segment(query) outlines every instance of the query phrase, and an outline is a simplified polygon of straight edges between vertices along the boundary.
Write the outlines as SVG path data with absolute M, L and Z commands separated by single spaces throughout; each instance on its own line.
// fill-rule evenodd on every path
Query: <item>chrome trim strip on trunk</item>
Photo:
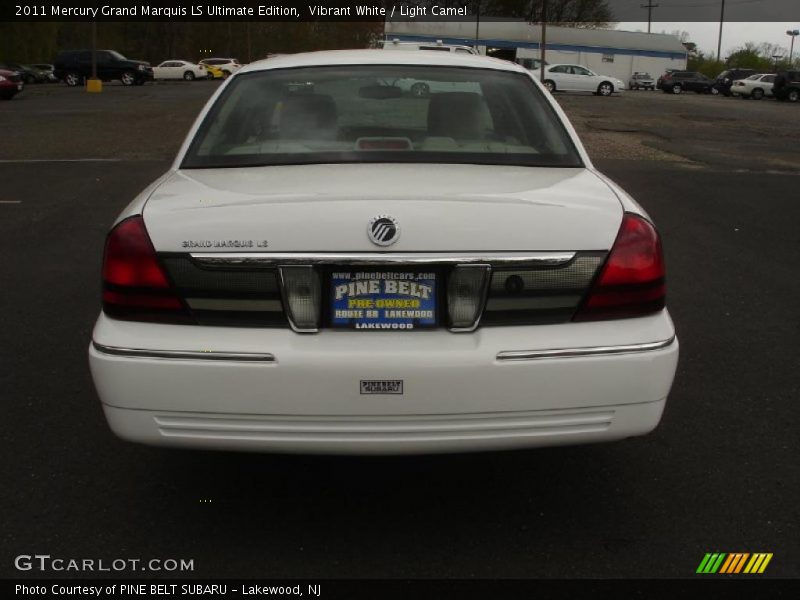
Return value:
M 500 361 L 514 361 L 535 360 L 553 358 L 569 358 L 636 353 L 657 350 L 669 347 L 676 341 L 674 334 L 671 338 L 661 341 L 648 343 L 612 346 L 585 347 L 579 348 L 526 351 L 503 351 L 498 353 L 496 359 Z
M 200 266 L 208 268 L 274 268 L 279 266 L 302 265 L 395 265 L 406 264 L 435 265 L 490 264 L 494 267 L 530 265 L 536 267 L 559 266 L 570 262 L 575 256 L 577 252 L 540 252 L 432 253 L 338 253 L 334 252 L 328 253 L 305 252 L 299 253 L 264 253 L 260 252 L 240 253 L 202 253 L 190 254 L 193 261 Z
M 209 360 L 243 362 L 274 363 L 275 359 L 274 355 L 267 353 L 253 353 L 206 351 L 184 351 L 162 350 L 152 350 L 107 346 L 96 342 L 92 342 L 94 348 L 99 352 L 107 355 L 134 358 L 166 359 L 175 360 Z

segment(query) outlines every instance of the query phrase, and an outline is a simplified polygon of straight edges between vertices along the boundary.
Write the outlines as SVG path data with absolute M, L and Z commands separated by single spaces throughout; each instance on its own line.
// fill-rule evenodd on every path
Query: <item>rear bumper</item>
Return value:
M 243 450 L 336 453 L 393 453 L 482 450 L 607 441 L 647 433 L 658 424 L 676 369 L 679 347 L 667 312 L 623 321 L 508 328 L 484 328 L 468 334 L 441 332 L 325 332 L 305 336 L 288 330 L 238 329 L 125 323 L 100 316 L 89 352 L 91 371 L 110 426 L 121 438 L 156 445 Z M 402 380 L 402 394 L 362 394 L 361 380 Z
M 589 408 L 542 411 L 406 416 L 369 416 L 355 415 L 346 417 L 219 414 L 125 409 L 102 405 L 111 430 L 120 438 L 144 444 L 181 448 L 316 454 L 402 454 L 500 450 L 613 441 L 650 432 L 659 422 L 665 403 L 664 399 L 654 402 Z

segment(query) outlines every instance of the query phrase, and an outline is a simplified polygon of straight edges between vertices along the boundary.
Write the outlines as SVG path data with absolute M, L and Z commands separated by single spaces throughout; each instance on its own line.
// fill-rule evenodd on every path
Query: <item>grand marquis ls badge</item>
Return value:
M 386 215 L 379 215 L 370 219 L 367 230 L 369 239 L 378 246 L 388 246 L 396 242 L 400 234 L 400 228 L 397 220 L 393 217 Z

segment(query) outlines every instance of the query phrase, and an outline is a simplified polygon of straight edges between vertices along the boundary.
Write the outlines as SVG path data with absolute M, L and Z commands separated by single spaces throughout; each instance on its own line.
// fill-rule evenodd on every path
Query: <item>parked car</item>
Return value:
M 378 42 L 384 50 L 394 50 L 407 51 L 424 50 L 460 53 L 477 55 L 478 51 L 474 48 L 470 46 L 462 45 L 444 44 L 442 40 L 438 40 L 435 42 L 403 42 L 397 39 L 391 40 L 382 40 Z
M 208 67 L 209 66 L 213 66 L 219 68 L 223 74 L 223 78 L 226 78 L 239 70 L 242 66 L 236 58 L 209 58 L 207 59 L 200 60 L 198 64 Z
M 697 93 L 710 93 L 714 82 L 709 78 L 701 73 L 690 71 L 674 71 L 665 73 L 660 79 L 660 89 L 666 93 L 679 94 L 685 91 L 693 91 Z
M 55 77 L 54 70 L 54 65 L 50 64 L 42 63 L 30 65 L 40 70 L 45 74 L 47 82 L 56 82 L 59 80 Z
M 514 60 L 518 64 L 529 70 L 541 70 L 542 60 L 537 58 L 518 58 Z M 550 64 L 545 60 L 543 65 L 547 66 Z
M 746 78 L 757 73 L 754 69 L 737 69 L 729 69 L 722 72 L 715 79 L 712 89 L 712 93 L 717 94 L 722 94 L 727 96 L 731 96 L 731 87 L 734 81 Z
M 182 60 L 167 60 L 153 68 L 154 79 L 168 80 L 175 79 L 180 79 L 188 81 L 192 81 L 196 79 L 207 79 L 207 71 L 205 66 Z
M 431 81 L 420 81 L 413 78 L 406 77 L 395 80 L 391 83 L 402 91 L 418 98 L 427 98 L 430 94 L 443 93 L 468 92 L 475 92 L 479 91 L 475 82 Z
M 248 65 L 207 102 L 170 169 L 122 211 L 107 236 L 102 268 L 103 302 L 89 349 L 90 370 L 110 428 L 121 438 L 147 444 L 191 448 L 324 453 L 411 453 L 491 450 L 618 440 L 650 432 L 659 423 L 675 373 L 679 347 L 665 303 L 665 268 L 660 237 L 650 218 L 630 196 L 596 169 L 558 103 L 527 70 L 511 62 L 457 53 L 354 50 L 289 55 Z M 425 101 L 402 95 L 396 87 L 378 83 L 403 78 L 473 85 L 475 92 L 434 93 Z
M 662 82 L 664 78 L 668 75 L 670 75 L 675 72 L 679 71 L 679 69 L 666 69 L 662 75 L 658 77 L 658 78 L 656 82 L 656 88 L 658 89 L 662 89 Z
M 21 76 L 18 72 L 0 69 L 0 99 L 9 100 L 24 89 L 24 83 Z
M 220 68 L 216 66 L 212 65 L 202 65 L 205 67 L 207 75 L 206 74 L 207 79 L 225 79 L 228 75 Z
M 625 88 L 624 83 L 619 78 L 596 74 L 585 66 L 572 64 L 555 64 L 545 67 L 543 85 L 552 92 L 559 91 L 573 91 L 590 92 L 602 96 L 609 96 L 616 92 L 622 92 Z M 535 76 L 539 78 L 540 72 L 534 72 Z
M 655 81 L 649 73 L 634 72 L 629 81 L 628 88 L 634 90 L 644 89 L 647 90 L 655 90 Z
M 730 89 L 732 96 L 739 96 L 743 98 L 752 98 L 757 100 L 762 99 L 765 95 L 772 96 L 772 90 L 776 75 L 772 74 L 754 74 L 745 79 L 733 81 Z
M 97 77 L 103 81 L 120 80 L 125 86 L 140 85 L 153 79 L 153 70 L 149 62 L 128 59 L 118 52 L 111 50 L 97 50 Z M 70 86 L 76 86 L 81 84 L 92 76 L 92 50 L 72 50 L 60 52 L 57 56 L 54 63 L 54 73 L 56 77 Z
M 24 83 L 28 84 L 39 83 L 47 82 L 47 74 L 43 71 L 31 65 L 28 65 L 16 63 L 0 63 L 0 68 L 9 71 L 13 71 L 19 73 Z
M 782 71 L 777 74 L 773 86 L 773 94 L 775 98 L 782 101 L 787 100 L 791 102 L 798 102 L 800 99 L 800 71 Z

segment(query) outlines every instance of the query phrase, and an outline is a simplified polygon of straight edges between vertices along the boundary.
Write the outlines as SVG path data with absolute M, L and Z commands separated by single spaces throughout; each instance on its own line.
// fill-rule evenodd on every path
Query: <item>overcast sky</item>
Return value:
M 758 22 L 747 23 L 739 22 L 726 22 L 723 27 L 722 38 L 722 54 L 723 58 L 747 42 L 753 42 L 757 44 L 764 42 L 781 45 L 785 50 L 785 54 L 789 54 L 790 38 L 785 32 L 789 30 L 800 29 L 800 23 Z M 719 31 L 719 22 L 653 22 L 650 32 L 657 33 L 671 33 L 677 30 L 689 32 L 689 41 L 696 43 L 705 54 L 716 54 Z M 647 22 L 619 22 L 616 28 L 620 30 L 637 31 L 647 31 Z M 794 57 L 800 56 L 800 35 L 795 40 Z

